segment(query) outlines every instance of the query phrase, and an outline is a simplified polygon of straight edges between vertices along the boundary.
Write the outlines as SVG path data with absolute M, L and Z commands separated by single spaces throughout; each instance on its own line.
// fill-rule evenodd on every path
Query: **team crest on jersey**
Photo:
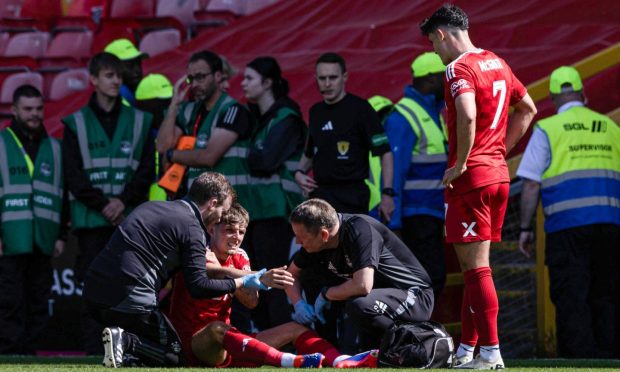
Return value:
M 464 79 L 459 79 L 459 80 L 451 84 L 450 89 L 452 97 L 453 96 L 455 96 L 460 90 L 464 89 L 471 88 L 468 82 Z
M 350 145 L 350 142 L 346 141 L 338 141 L 337 144 L 337 149 L 339 154 L 340 154 L 337 158 L 341 160 L 345 160 L 349 159 L 348 153 Z
M 123 154 L 128 155 L 131 153 L 131 143 L 128 141 L 122 141 L 120 144 L 120 150 Z
M 200 134 L 196 137 L 196 141 L 195 146 L 198 148 L 205 148 L 207 143 L 207 135 L 205 134 Z
M 51 174 L 52 173 L 50 165 L 44 162 L 43 162 L 40 167 L 40 173 L 46 177 L 49 177 Z

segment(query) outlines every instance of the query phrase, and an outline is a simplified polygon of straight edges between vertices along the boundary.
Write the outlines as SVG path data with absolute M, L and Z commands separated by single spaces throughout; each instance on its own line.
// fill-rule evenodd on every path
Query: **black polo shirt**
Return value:
M 326 249 L 316 253 L 308 253 L 303 247 L 294 258 L 295 265 L 302 269 L 317 265 L 328 270 L 335 275 L 343 279 L 351 279 L 354 272 L 367 267 L 372 267 L 375 271 L 373 288 L 395 288 L 407 290 L 412 287 L 429 288 L 431 282 L 427 273 L 418 260 L 404 243 L 387 227 L 373 218 L 366 215 L 354 214 L 339 214 L 340 226 L 338 233 L 338 247 L 334 249 Z
M 347 93 L 344 98 L 335 104 L 328 104 L 322 101 L 316 104 L 310 109 L 309 118 L 309 134 L 305 149 L 305 155 L 313 160 L 314 177 L 318 184 L 337 184 L 345 182 L 363 181 L 369 174 L 368 154 L 371 150 L 374 156 L 379 156 L 391 150 L 385 133 L 377 114 L 367 101 L 357 96 Z

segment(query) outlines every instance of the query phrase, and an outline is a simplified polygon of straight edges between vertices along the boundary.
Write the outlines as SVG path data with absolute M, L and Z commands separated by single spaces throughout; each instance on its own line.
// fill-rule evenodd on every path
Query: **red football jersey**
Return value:
M 178 272 L 174 278 L 174 283 L 172 292 L 169 318 L 176 330 L 181 340 L 184 353 L 191 354 L 191 338 L 194 333 L 201 329 L 210 322 L 217 320 L 230 324 L 230 318 L 232 297 L 229 293 L 217 298 L 207 299 L 196 299 L 192 298 L 187 289 L 184 280 L 182 272 Z M 247 271 L 251 271 L 249 259 L 245 251 L 239 249 L 237 253 L 228 257 L 226 261 L 220 264 L 224 267 L 229 267 Z
M 455 101 L 458 96 L 467 92 L 475 93 L 476 112 L 475 135 L 473 146 L 467 161 L 467 169 L 464 174 L 452 183 L 454 193 L 462 193 L 491 184 L 511 181 L 505 159 L 506 154 L 505 141 L 508 119 L 509 107 L 523 99 L 527 92 L 526 88 L 514 75 L 507 63 L 492 52 L 480 49 L 465 52 L 446 67 L 445 80 L 445 95 L 448 114 L 448 140 L 449 144 L 448 167 L 454 166 L 457 159 L 457 138 Z

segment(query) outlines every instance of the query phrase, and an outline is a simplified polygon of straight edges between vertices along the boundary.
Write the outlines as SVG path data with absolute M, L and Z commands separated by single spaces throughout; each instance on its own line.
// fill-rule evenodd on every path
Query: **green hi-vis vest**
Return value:
M 566 111 L 538 122 L 537 126 L 545 133 L 549 141 L 552 162 L 542 175 L 541 199 L 545 216 L 545 230 L 550 233 L 574 227 L 601 223 L 620 224 L 620 127 L 608 117 L 584 107 L 572 107 Z
M 46 138 L 42 140 L 34 163 L 34 167 L 30 170 L 26 160 L 27 154 L 14 135 L 8 129 L 0 132 L 0 211 L 1 217 L 0 236 L 3 246 L 3 255 L 10 255 L 31 253 L 35 245 L 41 249 L 44 254 L 51 255 L 59 235 L 62 207 L 63 187 L 61 152 L 60 142 L 52 138 Z
M 189 189 L 195 178 L 205 171 L 214 171 L 223 174 L 234 188 L 237 194 L 237 199 L 240 204 L 245 206 L 250 204 L 249 183 L 249 173 L 246 160 L 249 149 L 249 140 L 245 139 L 238 139 L 223 155 L 214 167 L 210 168 L 204 168 L 188 167 L 187 176 L 188 181 L 187 185 Z M 209 112 L 206 118 L 202 119 L 200 126 L 196 134 L 196 141 L 193 149 L 205 149 L 219 118 L 223 116 L 231 106 L 237 103 L 232 97 L 222 92 L 220 97 L 214 106 Z M 178 119 L 185 129 L 185 133 L 192 134 L 194 124 L 201 106 L 205 103 L 201 101 L 199 102 L 185 102 L 180 109 Z
M 252 196 L 249 207 L 252 220 L 259 220 L 280 217 L 287 218 L 294 208 L 304 200 L 301 188 L 297 184 L 294 179 L 294 172 L 298 167 L 299 161 L 301 157 L 302 151 L 299 151 L 286 160 L 284 164 L 274 174 L 269 177 L 250 177 L 250 181 Z M 253 137 L 252 146 L 260 149 L 268 136 L 270 131 L 288 116 L 292 116 L 299 117 L 299 114 L 290 108 L 284 107 L 278 110 L 270 122 L 258 131 Z M 303 130 L 307 128 L 302 124 Z
M 101 189 L 107 198 L 118 197 L 123 191 L 126 184 L 130 181 L 139 165 L 145 141 L 151 128 L 151 115 L 131 107 L 121 105 L 117 126 L 111 141 L 102 127 L 93 111 L 87 105 L 75 113 L 63 119 L 67 128 L 76 134 L 85 171 L 93 187 Z M 72 229 L 89 228 L 111 226 L 110 222 L 99 212 L 88 208 L 70 194 Z M 130 208 L 126 208 L 125 214 L 131 212 Z

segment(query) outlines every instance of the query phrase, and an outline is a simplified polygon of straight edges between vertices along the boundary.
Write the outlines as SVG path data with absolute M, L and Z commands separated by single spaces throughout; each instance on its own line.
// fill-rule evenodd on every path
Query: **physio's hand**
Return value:
M 295 173 L 294 177 L 296 182 L 303 191 L 308 194 L 315 190 L 318 186 L 315 180 L 311 177 L 299 171 Z
M 460 166 L 456 165 L 452 167 L 447 169 L 446 170 L 442 180 L 442 184 L 446 187 L 451 188 L 449 189 L 453 189 L 452 182 L 458 178 L 466 171 L 467 167 L 468 166 L 464 165 Z
M 530 258 L 530 252 L 534 239 L 534 235 L 533 231 L 523 231 L 520 233 L 518 245 L 519 249 L 519 250 L 525 257 Z
M 315 312 L 314 307 L 310 305 L 304 300 L 300 299 L 294 306 L 295 311 L 292 315 L 292 319 L 296 322 L 301 324 L 308 325 L 312 323 L 317 320 Z
M 282 289 L 287 286 L 292 286 L 294 283 L 294 278 L 291 273 L 286 270 L 287 269 L 286 265 L 281 267 L 272 269 L 266 272 L 260 279 L 261 282 L 268 287 Z
M 314 311 L 316 315 L 316 318 L 323 324 L 327 323 L 326 322 L 325 316 L 324 314 L 324 310 L 330 308 L 331 302 L 324 296 L 325 290 L 323 290 L 316 299 L 314 305 Z
M 263 269 L 253 274 L 246 275 L 242 277 L 242 287 L 246 288 L 250 288 L 260 290 L 266 290 L 269 288 L 262 283 L 260 279 L 265 273 L 267 269 Z

